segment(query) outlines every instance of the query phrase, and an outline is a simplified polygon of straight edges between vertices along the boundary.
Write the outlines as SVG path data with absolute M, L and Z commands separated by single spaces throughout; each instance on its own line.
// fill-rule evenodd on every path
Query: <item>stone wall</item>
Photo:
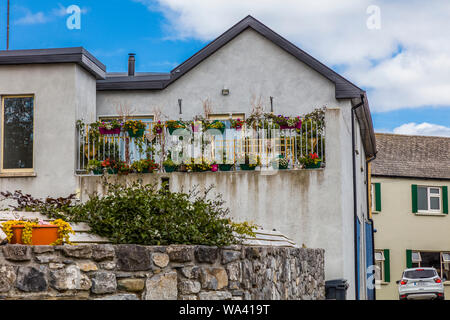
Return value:
M 297 299 L 324 299 L 324 250 L 320 249 L 232 246 L 222 248 L 203 246 L 151 246 L 96 244 L 97 245 L 55 246 L 37 246 L 7 245 L 0 247 L 0 299 L 87 299 L 110 300 L 150 300 L 171 299 L 200 300 Z

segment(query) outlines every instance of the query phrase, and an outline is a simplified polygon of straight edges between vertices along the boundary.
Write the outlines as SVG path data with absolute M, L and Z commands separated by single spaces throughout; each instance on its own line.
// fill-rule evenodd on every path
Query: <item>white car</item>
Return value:
M 401 300 L 412 300 L 433 299 L 444 300 L 444 290 L 443 281 L 439 276 L 435 268 L 429 267 L 421 267 L 417 268 L 410 268 L 403 271 L 402 279 L 397 281 L 398 286 L 399 298 Z

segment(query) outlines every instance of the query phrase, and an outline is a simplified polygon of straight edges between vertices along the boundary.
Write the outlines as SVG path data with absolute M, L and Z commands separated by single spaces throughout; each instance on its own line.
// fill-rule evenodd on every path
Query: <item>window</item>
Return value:
M 34 96 L 29 95 L 27 96 L 2 96 L 2 167 L 1 165 L 2 172 L 33 172 L 33 154 L 34 132 Z
M 432 212 L 441 213 L 441 187 L 433 187 L 417 186 L 417 203 L 419 212 Z
M 427 251 L 413 251 L 411 255 L 411 260 L 412 264 L 410 265 L 414 268 L 419 267 L 434 267 L 437 271 L 438 275 L 442 278 L 449 279 L 450 271 L 450 252 L 443 252 L 435 251 L 437 252 Z
M 385 270 L 384 266 L 385 262 L 384 252 L 382 251 L 375 251 L 375 263 L 377 267 L 376 269 L 375 267 L 375 278 L 376 282 L 384 282 L 385 280 Z
M 372 183 L 371 186 L 371 207 L 373 212 L 380 212 L 381 210 L 381 184 L 379 183 Z

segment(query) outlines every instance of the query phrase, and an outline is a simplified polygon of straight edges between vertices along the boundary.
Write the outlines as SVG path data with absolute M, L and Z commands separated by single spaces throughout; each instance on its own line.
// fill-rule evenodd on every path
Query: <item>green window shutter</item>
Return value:
M 384 264 L 384 281 L 386 282 L 390 282 L 390 250 L 388 249 L 384 249 L 384 259 L 385 257 Z
M 379 183 L 375 183 L 375 201 L 376 201 L 375 205 L 375 209 L 377 212 L 381 212 L 381 184 Z
M 413 185 L 411 186 L 412 196 L 412 211 L 413 213 L 417 213 L 418 204 L 417 195 L 417 185 Z
M 412 250 L 407 249 L 406 252 L 406 267 L 408 268 L 412 268 Z
M 447 186 L 443 186 L 442 188 L 443 206 L 443 212 L 444 214 L 448 214 L 448 188 Z

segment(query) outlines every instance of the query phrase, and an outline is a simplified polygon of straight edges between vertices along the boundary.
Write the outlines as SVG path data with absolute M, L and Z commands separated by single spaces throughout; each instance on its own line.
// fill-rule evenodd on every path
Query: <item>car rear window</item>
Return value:
M 435 277 L 437 274 L 435 270 L 413 270 L 409 271 L 405 271 L 404 276 L 406 278 L 411 279 L 415 279 L 428 278 Z

